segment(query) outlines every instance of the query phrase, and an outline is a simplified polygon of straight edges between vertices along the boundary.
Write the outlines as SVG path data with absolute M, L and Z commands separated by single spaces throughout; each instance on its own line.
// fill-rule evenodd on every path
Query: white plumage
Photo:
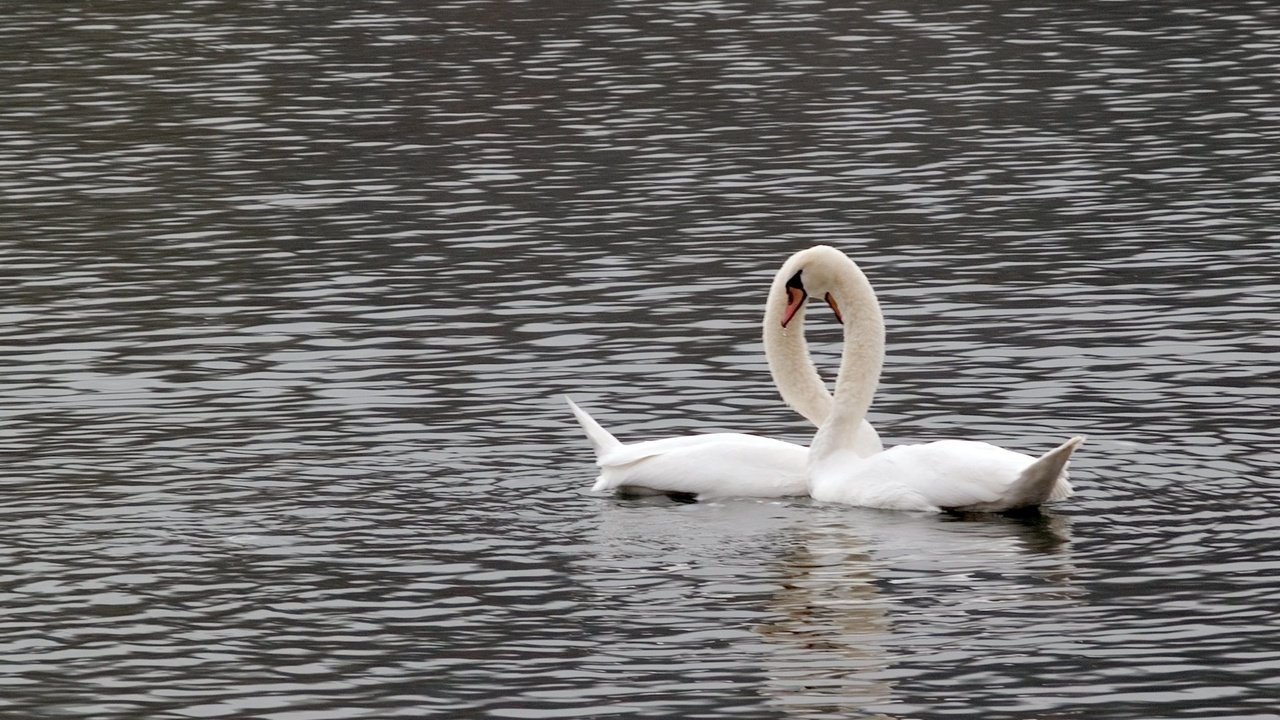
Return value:
M 764 344 L 771 372 L 785 402 L 819 426 L 810 448 L 749 434 L 723 433 L 678 437 L 623 445 L 569 399 L 569 404 L 592 444 L 601 470 L 594 491 L 678 492 L 709 496 L 778 496 L 808 494 L 818 500 L 887 509 L 927 511 L 947 510 L 1002 511 L 1036 506 L 1072 495 L 1066 471 L 1068 459 L 1084 437 L 1073 437 L 1038 458 L 977 441 L 946 440 L 882 450 L 877 433 L 864 418 L 873 398 L 884 359 L 884 324 L 872 286 L 854 262 L 833 247 L 819 246 L 792 255 L 772 281 L 764 319 Z M 811 361 L 803 335 L 804 304 L 809 297 L 825 298 L 843 324 L 844 344 L 834 397 L 828 392 Z
M 808 450 L 805 446 L 749 434 L 725 433 L 695 435 L 623 444 L 606 431 L 588 414 L 570 400 L 569 404 L 592 444 L 601 473 L 592 489 L 599 491 L 623 490 L 634 493 L 694 493 L 701 497 L 720 496 L 772 497 L 808 494 L 806 474 Z M 787 262 L 776 275 L 770 287 L 763 323 L 763 339 L 771 373 L 784 401 L 817 426 L 830 412 L 832 397 L 810 359 L 804 335 L 804 298 L 796 298 L 785 286 L 794 273 L 793 263 Z M 848 450 L 858 456 L 869 456 L 883 449 L 875 428 L 863 418 L 849 426 Z M 860 380 L 874 390 L 878 375 Z M 846 382 L 856 384 L 858 380 L 848 376 Z
M 805 471 L 808 450 L 803 446 L 759 436 L 737 433 L 719 433 L 685 436 L 627 444 L 620 443 L 571 400 L 567 399 L 570 407 L 592 441 L 601 472 L 592 489 L 596 491 L 626 490 L 633 493 L 660 492 L 694 493 L 700 497 L 733 496 L 771 497 L 806 494 L 808 489 Z
M 831 413 L 815 435 L 808 458 L 809 491 L 816 500 L 880 508 L 928 511 L 949 510 L 1000 511 L 1031 507 L 1072 495 L 1065 468 L 1073 450 L 1084 440 L 1076 436 L 1038 458 L 977 441 L 949 440 L 896 447 L 864 458 L 854 451 L 848 437 L 849 429 L 860 426 L 875 390 L 860 379 L 879 376 L 884 357 L 884 326 L 877 299 L 869 282 L 854 262 L 834 248 L 819 246 L 802 252 L 792 284 L 811 296 L 823 296 L 843 319 L 845 342 Z

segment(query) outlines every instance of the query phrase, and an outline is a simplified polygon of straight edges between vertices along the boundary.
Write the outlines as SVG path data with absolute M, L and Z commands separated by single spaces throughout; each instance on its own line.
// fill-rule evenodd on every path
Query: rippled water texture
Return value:
M 0 29 L 0 242 L 4 305 L 0 310 L 0 716 L 28 718 L 746 717 L 757 718 L 1275 718 L 1280 682 L 1277 307 L 1280 303 L 1280 10 L 1271 2 L 950 3 L 438 1 L 235 3 L 28 3 L 9 7 Z M 857 258 L 877 288 L 888 320 L 889 355 L 871 418 L 888 443 L 968 436 L 1031 452 L 1075 432 L 1090 436 L 1071 469 L 1079 495 L 1036 518 L 914 516 L 788 500 L 685 503 L 592 496 L 592 458 L 559 397 L 569 392 L 624 440 L 729 428 L 805 442 L 811 430 L 779 402 L 764 366 L 757 328 L 766 284 L 786 254 L 822 241 Z M 813 342 L 822 366 L 832 367 L 838 338 L 830 325 Z

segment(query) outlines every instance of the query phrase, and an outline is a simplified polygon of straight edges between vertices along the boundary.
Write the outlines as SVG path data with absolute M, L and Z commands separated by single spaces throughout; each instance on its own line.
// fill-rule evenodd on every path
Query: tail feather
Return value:
M 585 433 L 598 459 L 610 451 L 616 449 L 622 445 L 616 438 L 597 423 L 587 412 L 582 409 L 569 397 L 565 396 L 566 401 Z
M 1065 480 L 1065 469 L 1074 450 L 1085 440 L 1084 436 L 1075 436 L 1043 455 L 1021 472 L 1011 494 L 1018 499 L 1015 506 L 1028 507 L 1063 498 L 1070 494 L 1070 487 Z

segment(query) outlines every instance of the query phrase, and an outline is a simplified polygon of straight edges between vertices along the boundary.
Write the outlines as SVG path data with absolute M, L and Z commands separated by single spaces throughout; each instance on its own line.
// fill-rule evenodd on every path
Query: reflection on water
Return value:
M 776 568 L 783 579 L 780 590 L 765 607 L 778 616 L 754 628 L 761 636 L 783 649 L 771 655 L 767 691 L 778 707 L 802 715 L 851 715 L 890 700 L 893 684 L 877 673 L 888 668 L 892 631 L 885 599 L 880 596 L 877 581 L 877 562 L 866 550 L 865 541 L 845 526 L 829 522 L 823 526 L 799 528 Z
M 781 589 L 766 606 L 780 617 L 757 626 L 757 632 L 783 649 L 772 655 L 768 686 L 776 704 L 797 717 L 858 716 L 883 710 L 865 717 L 888 718 L 920 710 L 896 704 L 894 690 L 912 680 L 902 669 L 918 663 L 924 672 L 948 651 L 936 638 L 952 636 L 963 625 L 967 648 L 988 645 L 982 661 L 998 668 L 1003 656 L 1036 654 L 1024 647 L 1011 648 L 1006 636 L 1010 623 L 1023 625 L 1019 640 L 1033 646 L 1054 636 L 1036 638 L 1033 624 L 1025 621 L 1079 602 L 1082 592 L 1072 587 L 1074 569 L 1069 556 L 1069 520 L 1055 516 L 1016 518 L 982 516 L 961 523 L 920 516 L 857 510 L 852 513 L 815 508 L 812 521 L 799 523 L 776 567 L 782 578 Z M 967 695 L 969 701 L 988 690 L 974 688 Z M 993 606 L 1000 608 L 998 616 L 985 617 Z
M 6 302 L 0 312 L 0 611 L 0 714 L 28 717 L 561 717 L 566 715 L 1192 718 L 1264 716 L 1274 711 L 1276 505 L 1275 382 L 1280 125 L 1275 86 L 1280 8 L 1245 0 L 1185 8 L 1150 2 L 918 8 L 887 2 L 666 3 L 491 0 L 254 5 L 205 0 L 185 3 L 31 4 L 10 8 L 0 32 L 0 233 Z M 959 435 L 1029 451 L 1067 433 L 1091 438 L 1071 468 L 1079 494 L 1038 521 L 873 513 L 800 501 L 687 504 L 591 497 L 591 457 L 558 395 L 571 391 L 625 439 L 730 428 L 805 442 L 810 428 L 781 405 L 768 380 L 756 329 L 767 281 L 786 254 L 817 241 L 840 245 L 876 284 L 887 318 L 890 356 L 871 417 L 889 443 Z M 833 367 L 838 332 L 813 337 L 821 366 Z

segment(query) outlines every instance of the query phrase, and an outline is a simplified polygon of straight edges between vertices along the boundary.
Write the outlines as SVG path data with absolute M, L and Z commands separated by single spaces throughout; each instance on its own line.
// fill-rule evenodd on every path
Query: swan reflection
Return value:
M 793 501 L 746 499 L 680 504 L 664 498 L 605 501 L 590 521 L 590 554 L 581 560 L 579 580 L 592 597 L 590 607 L 607 609 L 611 629 L 582 664 L 603 677 L 628 680 L 600 691 L 650 694 L 656 711 L 690 688 L 741 688 L 768 706 L 795 717 L 897 718 L 917 716 L 923 708 L 902 706 L 903 698 L 921 695 L 897 689 L 904 683 L 946 686 L 959 672 L 956 657 L 999 657 L 1007 653 L 1030 655 L 1039 650 L 1020 645 L 1037 632 L 1013 632 L 1021 622 L 1034 627 L 1045 611 L 1076 600 L 1069 519 L 1045 513 L 1026 516 L 917 514 Z M 748 700 L 736 693 L 734 703 Z
M 912 672 L 898 664 L 920 652 L 933 653 L 956 634 L 956 616 L 973 626 L 972 606 L 999 598 L 1028 600 L 1042 592 L 1070 592 L 1069 519 L 1042 514 L 1019 517 L 979 514 L 968 516 L 922 516 L 871 510 L 833 512 L 815 506 L 811 520 L 796 524 L 771 574 L 781 578 L 780 589 L 766 604 L 774 619 L 756 625 L 753 630 L 777 649 L 769 655 L 765 691 L 772 704 L 797 717 L 837 716 L 894 719 L 894 684 Z M 980 633 L 984 627 L 967 627 L 966 633 Z

